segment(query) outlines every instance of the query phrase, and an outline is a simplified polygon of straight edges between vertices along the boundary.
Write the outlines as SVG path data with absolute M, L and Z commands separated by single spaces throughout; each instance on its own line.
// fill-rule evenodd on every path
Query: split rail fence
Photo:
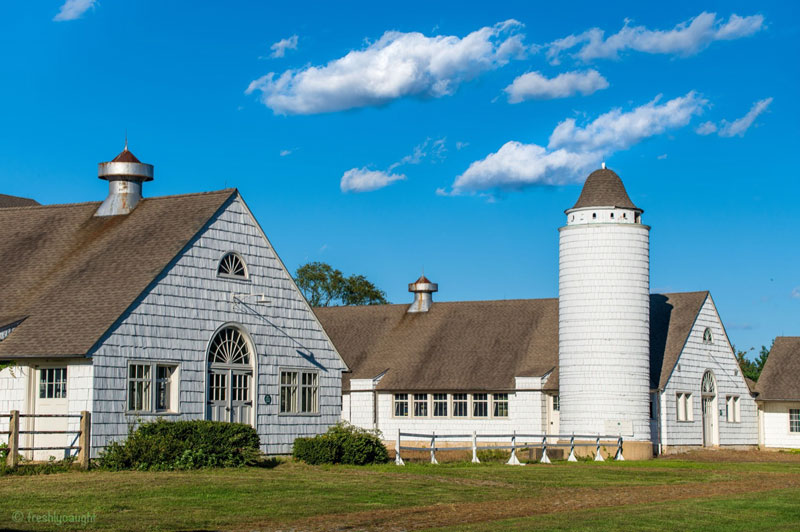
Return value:
M 0 432 L 0 434 L 8 435 L 8 445 L 6 463 L 9 467 L 16 467 L 19 463 L 20 451 L 33 451 L 62 450 L 67 452 L 77 450 L 77 461 L 83 469 L 88 469 L 90 461 L 90 446 L 91 436 L 90 432 L 91 422 L 91 413 L 85 410 L 80 414 L 21 414 L 16 410 L 1 416 L 9 418 L 9 430 Z M 80 418 L 79 430 L 20 430 L 20 418 Z M 78 445 L 20 447 L 20 435 L 28 435 L 26 434 L 39 435 L 76 434 Z
M 623 461 L 623 436 L 604 435 L 554 434 L 518 434 L 514 432 L 510 434 L 479 434 L 475 431 L 471 434 L 444 434 L 438 435 L 434 432 L 427 434 L 402 432 L 398 429 L 395 447 L 396 454 L 395 461 L 396 465 L 405 465 L 401 455 L 402 451 L 430 452 L 430 463 L 437 464 L 436 451 L 472 451 L 472 463 L 480 463 L 477 451 L 499 449 L 512 451 L 507 465 L 522 465 L 517 456 L 517 451 L 522 449 L 541 448 L 540 463 L 551 463 L 547 453 L 548 448 L 570 448 L 567 461 L 576 462 L 575 447 L 596 447 L 595 461 L 604 461 L 600 447 L 616 446 L 615 460 Z M 425 447 L 402 445 L 403 437 L 418 441 L 430 440 L 430 445 Z M 471 446 L 437 446 L 437 439 L 440 443 L 449 442 L 471 442 Z M 489 439 L 493 442 L 479 446 L 479 439 Z M 499 444 L 494 442 L 506 440 L 510 440 L 509 444 Z

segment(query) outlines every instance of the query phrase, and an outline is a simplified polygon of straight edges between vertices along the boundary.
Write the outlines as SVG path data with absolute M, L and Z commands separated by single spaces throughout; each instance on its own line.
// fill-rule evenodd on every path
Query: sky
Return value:
M 797 161 L 800 117 L 800 16 L 794 2 L 668 2 L 561 3 L 501 2 L 305 3 L 58 0 L 4 3 L 0 29 L 0 192 L 51 203 L 98 201 L 106 196 L 106 183 L 96 178 L 96 163 L 114 158 L 128 137 L 131 152 L 155 167 L 155 180 L 144 186 L 145 197 L 238 187 L 290 271 L 309 261 L 325 261 L 347 274 L 365 274 L 397 304 L 412 301 L 406 289 L 422 272 L 439 285 L 438 301 L 556 297 L 558 288 L 558 231 L 589 173 L 603 162 L 619 174 L 651 229 L 651 287 L 654 292 L 710 290 L 735 347 L 757 350 L 778 335 L 800 335 L 800 186 Z

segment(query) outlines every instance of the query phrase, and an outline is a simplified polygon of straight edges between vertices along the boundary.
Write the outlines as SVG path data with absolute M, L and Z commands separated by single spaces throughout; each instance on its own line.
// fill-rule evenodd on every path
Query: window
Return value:
M 800 432 L 800 409 L 789 409 L 789 431 L 795 433 Z
M 434 393 L 433 396 L 433 417 L 447 417 L 448 413 L 448 395 L 445 393 Z
M 250 361 L 250 348 L 248 343 L 241 331 L 234 327 L 225 327 L 216 334 L 211 343 L 209 360 L 213 364 L 240 365 L 249 365 Z
M 713 342 L 713 337 L 711 329 L 707 327 L 704 331 L 703 336 L 703 343 L 706 344 L 712 344 Z
M 614 212 L 610 213 L 610 218 L 613 219 L 614 219 L 614 213 L 612 213 Z
M 59 399 L 66 398 L 67 389 L 66 385 L 67 379 L 67 367 L 61 368 L 44 368 L 40 369 L 40 375 L 39 398 L 46 399 Z
M 500 393 L 498 394 L 493 394 L 493 417 L 508 417 L 509 413 L 508 393 Z
M 428 417 L 428 394 L 413 394 L 414 410 L 414 417 Z
M 654 402 L 652 398 L 651 398 L 649 402 L 649 419 L 655 419 Z
M 247 279 L 247 272 L 245 264 L 242 258 L 238 254 L 231 252 L 224 255 L 220 261 L 218 267 L 217 274 L 219 277 L 223 277 L 239 279 Z
M 177 366 L 173 365 L 145 362 L 137 362 L 129 364 L 128 377 L 128 411 L 135 412 L 177 412 L 177 399 L 176 394 L 177 390 L 173 383 L 176 376 Z
M 468 417 L 468 394 L 464 393 L 460 393 L 458 394 L 453 394 L 453 411 L 452 413 L 453 417 Z
M 676 398 L 677 400 L 677 421 L 692 421 L 693 419 L 692 394 L 688 393 L 678 393 Z
M 726 396 L 726 421 L 731 423 L 735 423 L 740 422 L 740 417 L 739 396 Z
M 597 214 L 595 213 L 593 213 L 592 216 L 593 219 L 596 219 L 597 218 Z
M 397 417 L 406 417 L 409 415 L 408 394 L 404 393 L 402 394 L 394 394 L 394 415 Z
M 319 412 L 318 403 L 318 374 L 314 371 L 285 370 L 281 371 L 280 386 L 280 413 L 297 413 L 310 414 Z
M 553 396 L 552 397 L 552 407 L 553 411 L 560 411 L 560 397 L 559 395 L 555 395 Z
M 488 417 L 488 394 L 484 393 L 477 394 L 473 394 L 473 417 Z

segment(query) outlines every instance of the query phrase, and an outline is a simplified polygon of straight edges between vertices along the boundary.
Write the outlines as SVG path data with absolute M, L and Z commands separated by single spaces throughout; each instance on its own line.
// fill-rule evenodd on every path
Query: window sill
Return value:
M 163 411 L 126 411 L 124 415 L 129 416 L 177 416 L 182 414 L 179 412 Z
M 318 412 L 316 413 L 311 413 L 291 412 L 281 412 L 277 414 L 280 417 L 320 417 L 322 414 Z

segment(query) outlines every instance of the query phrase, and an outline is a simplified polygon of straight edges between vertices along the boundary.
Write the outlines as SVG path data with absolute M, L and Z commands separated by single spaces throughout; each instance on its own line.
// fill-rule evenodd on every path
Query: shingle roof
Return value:
M 93 217 L 100 202 L 1 209 L 0 217 L 0 328 L 25 318 L 10 335 L 0 342 L 0 358 L 43 356 L 84 356 L 135 300 L 236 192 L 233 188 L 215 192 L 143 199 L 131 214 L 123 216 Z
M 595 207 L 615 207 L 642 210 L 637 208 L 630 199 L 620 178 L 616 173 L 611 170 L 606 168 L 602 168 L 591 173 L 586 180 L 581 193 L 576 203 L 571 209 Z
M 142 162 L 137 159 L 126 147 L 123 151 L 114 158 L 111 162 L 126 162 L 138 163 Z
M 0 208 L 16 207 L 35 206 L 40 204 L 32 199 L 8 195 L 0 194 Z
M 558 299 L 530 299 L 493 301 L 437 302 L 425 313 L 406 313 L 407 305 L 392 305 L 316 308 L 315 313 L 352 372 L 344 375 L 343 388 L 348 391 L 350 379 L 370 379 L 386 372 L 377 388 L 385 390 L 505 390 L 514 388 L 516 376 L 542 376 L 553 370 L 545 389 L 558 389 Z M 676 362 L 707 292 L 656 294 L 651 296 L 651 385 L 654 389 L 661 381 L 664 385 Z
M 800 400 L 800 337 L 777 337 L 769 353 L 767 360 L 756 384 L 756 390 L 759 400 Z

